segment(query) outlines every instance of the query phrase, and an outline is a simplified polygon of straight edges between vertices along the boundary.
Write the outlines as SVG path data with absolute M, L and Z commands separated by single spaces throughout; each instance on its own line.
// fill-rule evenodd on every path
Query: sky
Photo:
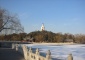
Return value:
M 64 33 L 79 34 L 85 34 L 85 0 L 0 0 L 0 7 L 4 8 L 5 9 L 14 14 L 17 14 L 20 20 L 23 27 L 24 27 L 24 31 L 27 33 L 29 33 L 33 31 L 40 30 L 41 28 L 42 23 L 44 23 L 45 29 L 45 30 L 54 32 L 55 33 L 61 32 Z

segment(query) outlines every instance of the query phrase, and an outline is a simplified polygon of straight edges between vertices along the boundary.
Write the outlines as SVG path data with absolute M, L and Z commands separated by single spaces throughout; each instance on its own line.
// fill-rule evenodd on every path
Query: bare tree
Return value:
M 15 15 L 10 14 L 7 10 L 0 8 L 0 33 L 1 31 L 8 32 L 9 30 L 11 34 L 13 32 L 11 32 L 12 30 L 15 34 L 16 33 L 24 32 L 24 30 L 17 16 Z M 5 28 L 5 31 L 4 30 Z

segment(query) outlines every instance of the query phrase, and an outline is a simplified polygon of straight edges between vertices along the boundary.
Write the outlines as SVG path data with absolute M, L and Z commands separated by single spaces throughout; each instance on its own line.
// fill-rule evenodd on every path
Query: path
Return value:
M 25 60 L 23 56 L 18 52 L 10 48 L 0 48 L 0 60 Z

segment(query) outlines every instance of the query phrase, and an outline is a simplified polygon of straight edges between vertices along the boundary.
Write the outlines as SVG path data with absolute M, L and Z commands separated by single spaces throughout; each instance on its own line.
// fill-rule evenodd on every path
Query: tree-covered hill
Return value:
M 27 35 L 34 38 L 36 42 L 53 42 L 54 38 L 54 37 L 56 34 L 52 32 L 48 31 L 35 31 L 30 33 Z

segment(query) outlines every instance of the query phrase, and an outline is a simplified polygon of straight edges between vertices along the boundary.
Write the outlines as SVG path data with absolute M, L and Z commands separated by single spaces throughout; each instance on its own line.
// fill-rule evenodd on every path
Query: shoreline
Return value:
M 77 45 L 79 43 L 34 43 L 32 44 L 39 45 Z

